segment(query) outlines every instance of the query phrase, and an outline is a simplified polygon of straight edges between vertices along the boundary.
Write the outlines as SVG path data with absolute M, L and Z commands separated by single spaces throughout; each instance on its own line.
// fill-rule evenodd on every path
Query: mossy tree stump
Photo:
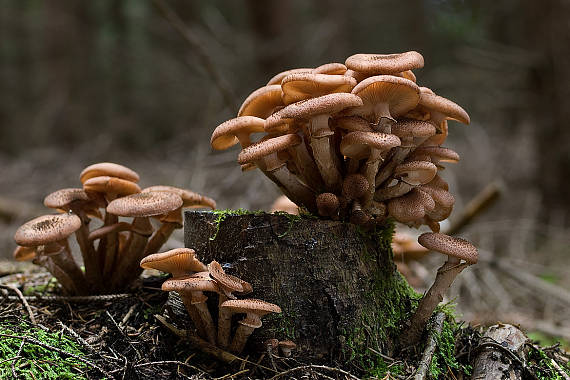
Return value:
M 217 259 L 226 271 L 253 284 L 254 292 L 246 297 L 262 299 L 280 306 L 284 313 L 265 317 L 261 328 L 254 332 L 248 344 L 250 349 L 266 338 L 291 339 L 297 343 L 301 355 L 312 360 L 333 361 L 356 360 L 355 364 L 369 368 L 376 366 L 377 358 L 370 349 L 385 353 L 391 353 L 398 332 L 408 318 L 417 296 L 397 271 L 393 262 L 390 244 L 393 228 L 391 224 L 377 227 L 374 231 L 365 232 L 353 224 L 280 214 L 226 212 L 185 212 L 185 246 L 196 250 L 198 257 L 205 262 Z

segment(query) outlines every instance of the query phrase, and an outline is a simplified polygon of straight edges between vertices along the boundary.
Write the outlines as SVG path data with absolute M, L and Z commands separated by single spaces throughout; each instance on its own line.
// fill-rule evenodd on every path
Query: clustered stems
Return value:
M 166 186 L 155 186 L 141 190 L 137 184 L 139 177 L 137 173 L 124 166 L 111 163 L 98 163 L 85 168 L 79 176 L 83 187 L 62 189 L 45 196 L 44 205 L 65 213 L 39 217 L 21 226 L 16 233 L 15 239 L 19 246 L 28 247 L 34 252 L 25 257 L 14 252 L 16 260 L 29 260 L 49 270 L 62 286 L 64 292 L 71 295 L 101 294 L 124 291 L 137 279 L 141 272 L 139 265 L 141 259 L 160 250 L 175 229 L 182 227 L 182 207 L 204 207 L 215 208 L 215 202 L 210 198 L 182 189 Z M 69 248 L 68 237 L 75 234 L 84 264 L 84 272 L 76 263 Z M 158 228 L 153 227 L 150 218 L 157 218 Z M 133 218 L 120 221 L 122 217 Z

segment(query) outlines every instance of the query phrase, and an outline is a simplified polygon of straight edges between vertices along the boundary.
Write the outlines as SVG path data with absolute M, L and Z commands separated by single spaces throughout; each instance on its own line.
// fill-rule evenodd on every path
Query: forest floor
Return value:
M 172 312 L 167 294 L 159 289 L 164 277 L 145 277 L 131 293 L 105 296 L 79 297 L 57 296 L 59 289 L 48 273 L 30 266 L 12 267 L 0 264 L 0 378 L 115 379 L 140 379 L 144 378 L 179 379 L 354 379 L 371 376 L 376 379 L 402 379 L 413 378 L 428 344 L 429 337 L 415 349 L 406 351 L 393 358 L 378 353 L 380 361 L 386 365 L 371 374 L 352 364 L 340 363 L 312 363 L 294 353 L 287 358 L 260 347 L 248 347 L 248 356 L 238 357 L 219 351 L 207 353 L 208 347 L 202 343 L 180 337 L 189 326 Z M 461 379 L 471 370 L 473 360 L 484 345 L 482 338 L 483 328 L 452 322 L 442 333 L 440 328 L 436 349 L 429 360 L 427 369 L 432 378 Z M 542 348 L 528 340 L 525 357 L 519 359 L 524 379 L 568 379 L 570 375 L 569 354 L 558 344 Z

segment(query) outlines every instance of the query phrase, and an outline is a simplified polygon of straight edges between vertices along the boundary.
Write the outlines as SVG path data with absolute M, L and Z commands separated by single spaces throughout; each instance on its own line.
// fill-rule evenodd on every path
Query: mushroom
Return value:
M 394 54 L 356 54 L 351 56 L 346 59 L 345 64 L 347 68 L 359 72 L 372 75 L 387 74 L 391 74 L 393 75 L 417 68 L 422 68 L 424 65 L 424 60 L 422 55 L 415 51 L 411 51 L 407 52 Z
M 232 314 L 245 313 L 246 317 L 238 322 L 240 325 L 236 330 L 228 350 L 239 355 L 245 346 L 247 340 L 253 331 L 253 330 L 262 326 L 261 317 L 269 313 L 281 313 L 281 308 L 278 306 L 261 300 L 253 299 L 247 299 L 237 300 L 238 299 L 225 301 L 220 307 L 220 309 L 227 308 Z
M 275 177 L 287 196 L 296 203 L 304 205 L 311 210 L 315 209 L 314 191 L 301 181 L 288 170 L 286 166 L 286 162 L 280 159 L 277 154 L 279 152 L 301 143 L 301 138 L 295 134 L 289 134 L 281 136 L 268 138 L 243 149 L 238 156 L 238 161 L 241 165 L 253 162 L 257 162 L 264 159 L 267 171 Z
M 313 69 L 311 68 L 295 68 L 297 69 L 292 69 L 281 72 L 277 74 L 270 79 L 266 85 L 266 86 L 278 84 L 280 85 L 282 81 L 283 78 L 290 74 L 299 73 L 309 73 L 313 71 Z
M 439 303 L 457 275 L 468 266 L 476 263 L 478 259 L 478 253 L 476 247 L 467 241 L 462 239 L 438 233 L 424 233 L 418 238 L 418 242 L 427 249 L 447 255 L 447 261 L 438 269 L 436 277 L 433 284 L 421 300 L 415 312 L 410 321 L 409 328 L 405 330 L 401 340 L 404 345 L 411 345 L 416 343 L 419 339 L 424 328 L 429 318 Z
M 108 162 L 104 162 L 100 163 L 97 163 L 84 168 L 80 175 L 80 180 L 83 185 L 88 179 L 95 177 L 104 176 L 108 176 L 115 177 L 127 180 L 131 182 L 137 183 L 139 180 L 139 176 L 136 172 L 129 168 L 115 163 Z
M 232 313 L 230 309 L 221 307 L 222 304 L 229 299 L 235 299 L 232 292 L 247 293 L 253 292 L 253 290 L 250 284 L 234 276 L 225 273 L 225 272 L 221 266 L 217 261 L 212 261 L 208 266 L 208 270 L 212 278 L 217 281 L 218 285 L 221 290 L 219 293 L 219 300 L 218 304 L 219 308 L 217 342 L 220 347 L 224 349 L 229 345 L 229 340 L 231 328 L 231 319 Z
M 329 217 L 333 219 L 338 219 L 339 206 L 340 206 L 338 197 L 332 193 L 323 193 L 318 195 L 316 199 L 316 203 L 319 215 L 326 217 Z
M 407 193 L 416 186 L 430 182 L 437 173 L 437 168 L 433 163 L 424 161 L 408 161 L 399 165 L 394 169 L 393 176 L 399 182 L 395 185 L 378 189 L 374 195 L 374 199 L 377 201 L 387 200 L 401 196 Z
M 338 75 L 342 75 L 346 72 L 347 68 L 344 64 L 340 63 L 328 63 L 317 67 L 312 70 L 313 73 L 318 74 Z
M 146 248 L 149 237 L 153 229 L 150 223 L 149 218 L 153 216 L 161 215 L 165 215 L 180 208 L 183 203 L 181 197 L 176 194 L 169 192 L 150 192 L 140 193 L 116 199 L 107 205 L 107 212 L 116 216 L 133 217 L 133 231 L 131 231 L 129 240 L 126 252 L 122 252 L 115 265 L 115 260 L 106 260 L 105 274 L 114 273 L 120 274 L 113 277 L 111 286 L 114 288 L 119 288 L 128 283 L 139 274 L 139 264 L 143 257 L 147 256 Z M 145 231 L 145 233 L 138 233 L 137 230 Z
M 310 139 L 310 143 L 315 161 L 323 179 L 327 190 L 334 191 L 339 189 L 342 179 L 340 168 L 339 158 L 331 144 L 331 137 L 334 133 L 329 127 L 329 119 L 332 115 L 348 108 L 362 105 L 362 100 L 357 96 L 346 93 L 335 93 L 309 99 L 292 104 L 282 109 L 266 119 L 265 131 L 270 131 L 272 127 L 281 123 L 283 119 L 302 119 L 309 120 Z
M 30 261 L 34 259 L 37 255 L 36 254 L 36 247 L 26 247 L 20 246 L 18 245 L 16 249 L 15 249 L 13 253 L 13 257 L 15 261 Z
M 262 87 L 254 91 L 245 99 L 238 112 L 238 117 L 243 116 L 255 116 L 264 119 L 271 115 L 272 112 L 278 107 L 284 105 L 282 98 L 282 92 L 280 84 L 275 84 Z
M 81 227 L 81 220 L 77 215 L 66 213 L 65 214 L 47 215 L 41 216 L 31 220 L 19 227 L 14 236 L 16 243 L 23 247 L 35 248 L 36 254 L 35 263 L 43 266 L 54 275 L 65 291 L 69 294 L 83 295 L 88 292 L 84 274 L 77 265 L 71 254 L 67 238 Z
M 207 291 L 219 293 L 218 285 L 215 281 L 199 273 L 189 276 L 180 278 L 173 278 L 166 281 L 162 284 L 162 291 L 174 291 L 179 294 L 200 336 L 206 339 L 212 344 L 216 344 L 216 331 L 214 323 L 206 303 L 208 297 L 203 293 Z
M 352 93 L 362 98 L 363 105 L 352 109 L 348 113 L 348 115 L 358 115 L 366 118 L 373 123 L 374 129 L 383 132 L 390 133 L 391 127 L 396 121 L 396 117 L 403 115 L 414 108 L 418 104 L 419 98 L 419 88 L 415 83 L 407 79 L 388 75 L 379 75 L 367 78 L 353 88 Z
M 281 195 L 274 201 L 271 207 L 271 213 L 278 212 L 284 212 L 295 215 L 299 215 L 299 207 L 286 196 L 285 195 Z
M 165 252 L 152 254 L 143 258 L 140 263 L 140 267 L 147 269 L 155 269 L 163 272 L 172 274 L 173 278 L 179 278 L 190 275 L 196 272 L 206 272 L 208 267 L 195 257 L 195 252 L 193 249 L 185 248 L 177 248 Z
M 465 124 L 470 124 L 470 117 L 464 109 L 452 101 L 443 97 L 437 95 L 429 89 L 425 87 L 420 87 L 420 98 L 418 104 L 422 107 L 426 108 L 430 113 L 430 117 L 429 121 L 434 124 L 440 132 L 442 128 L 442 122 L 445 120 L 455 120 Z
M 362 205 L 366 208 L 372 199 L 376 189 L 375 183 L 375 179 L 380 162 L 383 161 L 382 154 L 397 146 L 401 143 L 399 138 L 395 135 L 376 132 L 352 132 L 344 136 L 340 145 L 340 150 L 343 155 L 357 161 L 363 158 L 367 159 L 363 171 L 369 185 L 368 194 L 363 198 Z
M 421 219 L 426 215 L 426 212 L 433 211 L 435 208 L 435 202 L 427 193 L 414 188 L 405 195 L 396 197 L 389 200 L 387 205 L 388 213 L 401 223 L 408 224 Z
M 286 105 L 308 99 L 333 93 L 350 92 L 357 83 L 355 79 L 344 75 L 334 75 L 310 73 L 294 73 L 288 75 L 283 78 L 281 84 L 283 101 Z
M 244 148 L 251 145 L 250 135 L 253 133 L 263 132 L 265 120 L 261 118 L 253 116 L 242 116 L 228 120 L 216 127 L 212 134 L 210 143 L 213 149 L 218 150 L 224 150 L 238 143 Z
M 293 341 L 289 340 L 284 340 L 286 341 L 279 341 L 278 345 L 284 357 L 290 357 L 291 355 L 292 350 L 294 350 L 297 346 Z
M 70 211 L 78 216 L 81 220 L 81 226 L 75 233 L 76 237 L 82 256 L 85 269 L 85 277 L 91 287 L 97 288 L 102 284 L 101 269 L 99 263 L 99 259 L 96 254 L 92 241 L 89 238 L 89 227 L 90 219 L 87 214 L 99 209 L 96 199 L 95 201 L 82 188 L 66 188 L 51 193 L 44 198 L 44 204 L 46 207 L 63 210 L 67 212 Z M 86 175 L 93 174 L 90 170 Z

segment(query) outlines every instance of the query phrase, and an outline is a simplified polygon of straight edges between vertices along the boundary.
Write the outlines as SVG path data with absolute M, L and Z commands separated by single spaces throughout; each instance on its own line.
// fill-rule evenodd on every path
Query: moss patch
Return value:
M 527 361 L 531 371 L 538 380 L 565 380 L 564 376 L 556 369 L 552 363 L 552 359 L 548 357 L 544 351 L 535 345 L 528 345 Z M 568 375 L 570 375 L 570 362 L 563 366 L 559 367 Z
M 456 374 L 459 372 L 466 376 L 470 376 L 472 371 L 472 366 L 467 364 L 462 364 L 457 361 L 455 352 L 456 341 L 455 337 L 457 330 L 461 327 L 453 320 L 453 313 L 451 320 L 448 313 L 446 319 L 443 323 L 442 330 L 440 334 L 436 336 L 437 344 L 429 369 L 430 377 L 435 379 L 443 378 L 446 373 L 452 371 Z M 443 306 L 441 311 L 446 312 L 445 308 Z
M 75 342 L 63 334 L 48 332 L 24 322 L 14 324 L 3 320 L 0 324 L 0 346 L 0 378 L 5 379 L 13 377 L 12 366 L 18 379 L 85 379 L 84 373 L 86 369 L 85 364 L 73 358 L 52 350 L 36 345 L 29 341 L 22 344 L 23 340 L 15 337 L 7 337 L 6 335 L 22 337 L 28 337 L 77 356 L 86 356 Z
M 218 235 L 221 223 L 229 216 L 235 216 L 253 214 L 263 213 L 263 211 L 259 211 L 253 212 L 242 208 L 233 210 L 231 209 L 220 210 L 216 210 L 210 211 L 217 217 L 214 221 L 215 227 L 216 229 L 214 235 L 209 238 L 210 242 L 211 241 L 215 240 Z

